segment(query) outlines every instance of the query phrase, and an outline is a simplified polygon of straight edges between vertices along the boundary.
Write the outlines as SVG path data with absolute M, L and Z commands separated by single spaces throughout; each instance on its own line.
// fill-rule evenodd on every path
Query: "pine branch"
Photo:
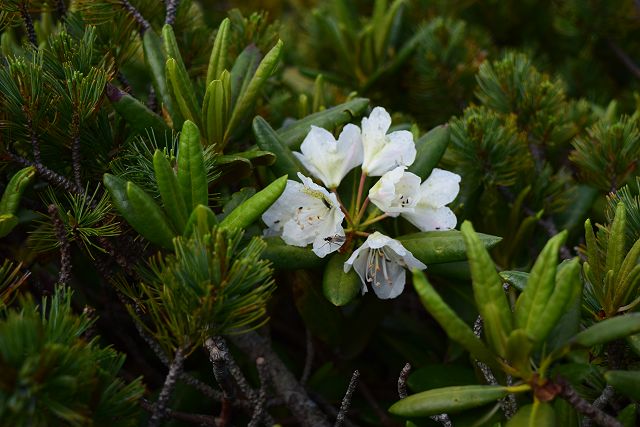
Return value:
M 41 177 L 53 185 L 55 185 L 73 194 L 81 195 L 85 193 L 84 189 L 77 186 L 65 177 L 54 172 L 40 163 L 34 163 L 18 155 L 8 152 L 7 151 L 8 156 L 17 163 L 24 166 L 33 166 Z
M 71 134 L 72 140 L 71 144 L 72 154 L 72 165 L 75 183 L 77 187 L 82 187 L 81 182 L 80 176 L 81 168 L 80 141 L 80 119 L 79 114 L 76 109 L 73 113 L 71 125 Z
M 356 387 L 357 387 L 360 374 L 358 370 L 355 370 L 352 376 L 346 392 L 341 404 L 340 411 L 339 409 L 334 427 L 341 427 L 343 424 L 346 417 L 347 412 L 351 404 L 352 397 Z
M 614 396 L 615 392 L 614 388 L 610 385 L 607 385 L 603 390 L 599 397 L 594 400 L 592 404 L 596 409 L 603 410 Z M 582 427 L 592 427 L 593 425 L 592 419 L 586 416 L 582 421 Z
M 314 352 L 313 338 L 310 330 L 306 327 L 306 353 L 305 362 L 302 374 L 300 380 L 300 385 L 305 385 L 310 377 L 313 363 L 314 356 L 315 350 Z
M 573 406 L 577 411 L 591 419 L 602 427 L 623 427 L 623 424 L 614 418 L 588 402 L 577 394 L 577 393 L 566 380 L 561 378 L 556 381 L 560 386 L 560 396 Z
M 167 416 L 168 403 L 175 386 L 180 373 L 183 369 L 184 361 L 184 356 L 182 348 L 178 348 L 176 351 L 175 356 L 169 367 L 169 370 L 157 401 L 154 407 L 152 415 L 149 421 L 149 427 L 159 427 L 161 422 Z
M 250 422 L 247 427 L 257 427 L 263 416 L 266 402 L 266 398 L 268 378 L 268 374 L 266 364 L 264 358 L 260 357 L 256 360 L 256 365 L 260 382 L 260 387 L 253 414 Z
M 35 49 L 38 49 L 37 39 L 35 30 L 33 20 L 27 9 L 27 2 L 23 0 L 19 2 L 18 8 L 19 8 L 22 19 L 25 26 L 27 35 L 30 42 Z
M 397 385 L 398 394 L 400 399 L 404 399 L 408 396 L 407 387 L 407 379 L 409 374 L 411 370 L 411 364 L 407 362 L 402 369 L 399 376 L 398 380 Z
M 166 413 L 166 417 L 181 421 L 189 422 L 201 426 L 208 426 L 217 427 L 216 421 L 214 417 L 207 415 L 197 414 L 193 414 L 175 411 L 167 409 Z M 146 411 L 152 413 L 154 409 L 154 405 L 146 399 L 142 399 L 140 402 L 140 406 Z
M 140 27 L 140 32 L 142 34 L 151 28 L 150 24 L 134 6 L 127 0 L 120 0 L 123 8 L 133 17 Z
M 174 24 L 176 18 L 176 14 L 179 2 L 179 0 L 166 0 L 166 11 L 165 24 L 172 25 Z
M 32 147 L 32 151 L 34 159 L 36 163 L 42 163 L 41 156 L 41 151 L 39 141 L 36 133 L 34 128 L 30 112 L 26 106 L 22 107 L 27 121 L 26 126 L 30 139 Z
M 311 400 L 306 392 L 286 366 L 272 349 L 269 340 L 261 336 L 255 332 L 251 332 L 244 334 L 230 337 L 236 346 L 251 358 L 255 360 L 259 357 L 264 357 L 267 364 L 269 373 L 276 391 L 282 398 L 293 414 L 303 426 L 324 427 L 329 427 L 330 425 L 326 417 L 319 409 L 315 402 Z
M 60 268 L 58 282 L 63 285 L 67 285 L 69 281 L 72 265 L 71 266 L 70 244 L 67 238 L 65 227 L 59 215 L 57 206 L 53 204 L 48 205 L 48 212 L 50 216 L 56 236 L 60 245 Z

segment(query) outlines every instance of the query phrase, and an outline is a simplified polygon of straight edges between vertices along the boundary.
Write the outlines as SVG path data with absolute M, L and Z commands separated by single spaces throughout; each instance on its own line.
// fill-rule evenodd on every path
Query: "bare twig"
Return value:
M 149 23 L 135 7 L 127 0 L 121 0 L 120 2 L 123 8 L 133 17 L 140 27 L 140 31 L 142 34 L 151 28 L 151 26 Z
M 215 419 L 213 416 L 198 414 L 193 414 L 175 411 L 168 409 L 166 411 L 166 417 L 199 425 L 200 426 L 210 426 L 214 427 L 217 426 Z M 149 412 L 153 412 L 154 406 L 152 403 L 145 399 L 141 399 L 140 405 L 145 411 Z
M 172 25 L 174 24 L 176 18 L 176 14 L 179 1 L 180 0 L 166 0 L 166 9 L 165 24 Z
M 406 363 L 402 369 L 399 375 L 397 386 L 398 394 L 400 399 L 404 399 L 408 396 L 407 387 L 407 379 L 412 368 L 410 363 Z
M 324 427 L 329 427 L 329 423 L 325 416 L 319 409 L 315 402 L 310 399 L 305 390 L 299 383 L 283 362 L 275 353 L 272 349 L 269 340 L 261 336 L 255 332 L 251 332 L 244 334 L 230 337 L 236 346 L 254 360 L 261 356 L 265 359 L 272 382 L 276 392 L 283 397 L 284 402 L 303 426 Z
M 153 410 L 152 415 L 149 421 L 149 427 L 158 427 L 167 414 L 168 403 L 176 383 L 184 364 L 184 354 L 182 348 L 177 348 L 174 358 L 169 367 L 169 371 L 165 379 L 165 381 Z
M 560 393 L 559 395 L 573 406 L 577 411 L 591 419 L 602 427 L 623 427 L 623 424 L 614 418 L 588 402 L 581 397 L 576 392 L 567 381 L 563 379 L 556 380 L 561 387 Z
M 205 340 L 204 345 L 208 352 L 210 360 L 213 366 L 214 377 L 220 386 L 226 399 L 233 399 L 235 396 L 235 390 L 232 378 L 227 366 L 227 362 L 228 358 L 226 349 L 217 342 L 216 338 L 210 337 Z
M 77 187 L 81 188 L 82 186 L 80 176 L 81 168 L 80 141 L 80 120 L 79 113 L 75 110 L 72 117 L 71 128 L 71 135 L 72 139 L 71 143 L 72 157 L 72 167 L 74 176 L 74 180 Z
M 30 42 L 35 49 L 39 48 L 37 44 L 37 39 L 35 30 L 33 20 L 27 8 L 27 2 L 23 0 L 19 3 L 18 7 L 25 26 L 27 35 Z
M 627 53 L 614 42 L 612 40 L 608 40 L 608 44 L 611 49 L 616 56 L 634 77 L 640 79 L 640 67 L 629 57 Z
M 60 245 L 60 268 L 58 281 L 60 284 L 67 285 L 69 281 L 72 265 L 71 266 L 70 244 L 67 238 L 65 227 L 59 215 L 57 206 L 51 203 L 48 207 L 48 212 L 51 218 L 56 237 Z
M 266 364 L 264 358 L 260 357 L 256 360 L 256 365 L 260 381 L 260 387 L 253 414 L 250 422 L 247 427 L 257 427 L 263 416 L 266 402 L 267 387 L 268 379 L 268 374 Z
M 85 190 L 77 186 L 65 177 L 54 172 L 40 163 L 34 163 L 18 155 L 8 152 L 7 155 L 15 162 L 24 166 L 33 166 L 38 174 L 40 176 L 48 182 L 76 195 L 83 195 Z
M 607 385 L 603 390 L 599 397 L 595 399 L 592 405 L 595 409 L 603 410 L 614 396 L 615 392 L 614 388 L 611 385 Z M 582 427 L 589 427 L 593 426 L 593 421 L 590 417 L 585 417 L 582 421 Z
M 341 427 L 346 417 L 347 412 L 351 404 L 352 397 L 356 387 L 357 387 L 360 374 L 358 370 L 355 370 L 352 376 L 347 389 L 339 410 L 334 427 Z
M 300 383 L 305 386 L 310 376 L 312 368 L 314 356 L 315 350 L 314 352 L 313 338 L 310 330 L 306 327 L 306 355 L 305 362 L 302 374 L 300 379 Z

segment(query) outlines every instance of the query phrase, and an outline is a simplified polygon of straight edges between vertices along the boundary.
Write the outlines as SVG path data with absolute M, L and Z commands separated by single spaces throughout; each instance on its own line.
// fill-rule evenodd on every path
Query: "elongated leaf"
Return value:
M 230 22 L 229 18 L 225 18 L 221 23 L 218 29 L 211 53 L 207 72 L 206 83 L 208 86 L 214 79 L 219 79 L 221 74 L 226 68 L 226 61 L 228 53 L 229 38 L 230 32 Z
M 362 287 L 361 280 L 353 268 L 347 273 L 344 272 L 344 263 L 348 258 L 350 254 L 346 254 L 334 253 L 330 258 L 325 268 L 323 278 L 323 292 L 325 296 L 330 302 L 336 306 L 342 306 L 347 304 L 353 300 L 358 294 Z
M 626 232 L 626 211 L 624 203 L 620 202 L 617 206 L 614 220 L 611 226 L 607 247 L 606 262 L 606 269 L 614 271 L 614 274 L 618 272 L 626 254 L 625 248 Z
M 501 271 L 499 274 L 503 281 L 514 287 L 520 291 L 524 291 L 527 285 L 529 278 L 529 273 L 518 271 Z
M 230 72 L 231 94 L 231 105 L 235 106 L 239 97 L 246 89 L 260 62 L 261 56 L 260 52 L 254 44 L 251 44 L 244 49 L 236 59 Z
M 216 217 L 212 210 L 207 206 L 201 205 L 197 205 L 191 213 L 184 228 L 183 235 L 188 238 L 197 230 L 202 236 L 210 232 L 213 226 L 217 224 L 218 222 Z
M 180 137 L 177 163 L 178 167 L 177 177 L 181 193 L 188 211 L 192 210 L 199 204 L 208 206 L 208 185 L 204 161 L 203 149 L 200 143 L 200 134 L 197 126 L 192 121 L 186 120 L 183 126 Z
M 453 413 L 490 403 L 507 395 L 509 390 L 506 387 L 498 386 L 468 385 L 470 386 L 460 386 L 448 387 L 426 391 L 412 395 L 393 404 L 389 409 L 392 414 L 407 417 L 421 417 L 446 413 Z
M 492 367 L 499 368 L 495 356 L 473 332 L 469 326 L 461 319 L 457 315 L 444 301 L 433 288 L 422 271 L 414 270 L 413 275 L 413 283 L 422 303 L 427 310 L 436 320 L 445 331 L 450 338 L 458 343 L 471 353 L 474 357 Z
M 107 84 L 106 93 L 114 108 L 118 112 L 131 128 L 135 132 L 144 135 L 146 130 L 152 129 L 156 136 L 162 136 L 171 132 L 169 128 L 160 116 L 154 113 L 139 101 L 130 95 L 120 90 L 111 84 Z
M 223 219 L 220 224 L 221 227 L 244 229 L 257 220 L 280 196 L 286 187 L 287 181 L 286 175 L 277 179 L 266 187 L 244 202 Z
M 613 371 L 605 372 L 604 376 L 608 384 L 614 387 L 619 392 L 635 400 L 640 400 L 640 371 L 611 370 Z
M 6 187 L 0 199 L 0 214 L 7 215 L 15 214 L 19 205 L 20 199 L 26 188 L 34 179 L 36 172 L 35 167 L 30 166 L 20 170 L 13 175 Z
M 548 403 L 536 401 L 535 403 L 523 406 L 517 412 L 507 423 L 506 427 L 556 427 L 556 416 L 553 407 Z
M 327 263 L 328 259 L 318 257 L 310 248 L 306 248 L 289 245 L 283 242 L 280 237 L 268 237 L 264 239 L 267 244 L 266 249 L 262 252 L 262 257 L 271 261 L 275 269 L 282 270 L 312 269 L 321 267 Z
M 227 99 L 227 91 L 224 86 L 225 83 L 221 80 L 213 80 L 208 84 L 202 106 L 202 119 L 204 135 L 208 145 L 215 144 L 222 145 L 225 130 L 227 125 L 228 107 L 230 100 Z
M 462 233 L 456 230 L 448 230 L 446 231 L 437 231 L 419 232 L 401 236 L 397 238 L 407 250 L 408 250 L 418 259 L 427 265 L 432 264 L 459 261 L 467 259 L 466 249 Z M 477 236 L 481 243 L 485 248 L 490 249 L 497 245 L 502 239 L 499 237 L 478 233 Z
M 550 297 L 554 290 L 556 282 L 555 279 L 558 260 L 558 253 L 560 246 L 565 242 L 567 235 L 567 231 L 558 234 L 549 240 L 538 257 L 530 273 L 526 288 L 521 294 L 516 302 L 515 311 L 515 316 L 517 327 L 525 329 L 536 341 L 538 337 L 532 332 L 537 326 L 541 316 L 546 309 L 550 301 Z
M 530 361 L 531 353 L 533 349 L 533 341 L 525 329 L 514 329 L 509 336 L 507 340 L 507 359 L 514 368 L 518 370 L 519 374 L 523 377 L 527 378 L 531 374 Z
M 225 134 L 225 141 L 245 117 L 254 107 L 260 91 L 263 87 L 267 80 L 274 72 L 279 63 L 281 57 L 283 44 L 280 39 L 276 44 L 265 56 L 261 62 L 245 90 L 241 92 L 233 108 Z
M 184 118 L 196 123 L 200 123 L 200 117 L 199 110 L 195 95 L 189 79 L 188 75 L 179 68 L 177 61 L 173 58 L 169 58 L 166 63 L 166 70 L 167 78 L 170 83 L 170 87 L 172 91 L 173 99 L 175 99 L 181 114 Z
M 149 68 L 151 77 L 151 81 L 157 97 L 160 100 L 162 108 L 166 110 L 173 120 L 174 124 L 179 121 L 175 115 L 173 103 L 169 89 L 166 82 L 166 77 L 165 68 L 167 59 L 163 50 L 162 41 L 160 37 L 151 29 L 144 32 L 143 41 L 143 49 L 145 60 Z
M 174 226 L 178 233 L 182 234 L 187 221 L 188 213 L 184 199 L 180 193 L 179 184 L 174 172 L 164 154 L 160 150 L 156 150 L 154 154 L 153 161 L 156 181 L 163 203 L 165 209 Z
M 448 125 L 445 124 L 434 128 L 417 140 L 415 144 L 417 152 L 416 159 L 412 165 L 407 170 L 419 176 L 424 180 L 430 175 L 433 169 L 438 163 L 443 155 L 449 143 L 450 137 L 450 131 Z
M 365 98 L 356 98 L 343 104 L 315 113 L 277 130 L 277 132 L 283 142 L 293 150 L 298 149 L 300 145 L 310 130 L 311 125 L 321 127 L 330 131 L 345 124 L 352 122 L 354 118 L 359 116 L 365 111 L 369 104 L 369 100 Z
M 636 334 L 640 332 L 640 313 L 632 313 L 607 319 L 597 323 L 579 333 L 571 340 L 571 344 L 587 348 L 604 343 Z
M 6 213 L 7 214 L 0 213 L 0 238 L 5 236 L 9 234 L 18 224 L 18 219 L 15 215 Z
M 291 150 L 284 144 L 278 135 L 262 117 L 256 116 L 253 122 L 253 129 L 257 144 L 262 150 L 270 151 L 275 154 L 276 159 L 271 168 L 277 176 L 288 174 L 289 179 L 299 181 L 297 173 L 302 171 L 307 177 L 308 175 L 298 160 L 293 154 Z
M 512 314 L 502 286 L 502 282 L 488 253 L 480 238 L 475 232 L 470 222 L 466 221 L 462 224 L 461 230 L 465 243 L 473 280 L 474 297 L 479 311 L 484 320 L 484 329 L 489 346 L 501 356 L 506 356 L 506 341 L 513 328 Z

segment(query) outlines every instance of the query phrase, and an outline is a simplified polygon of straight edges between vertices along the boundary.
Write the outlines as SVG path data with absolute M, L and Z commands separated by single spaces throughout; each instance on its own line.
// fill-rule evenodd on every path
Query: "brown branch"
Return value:
M 640 67 L 629 57 L 627 53 L 614 42 L 611 40 L 607 40 L 608 44 L 611 49 L 615 55 L 620 61 L 634 77 L 640 79 Z
M 256 365 L 260 382 L 260 387 L 253 414 L 250 422 L 247 427 L 257 427 L 263 416 L 266 403 L 267 386 L 268 378 L 268 374 L 266 364 L 264 358 L 260 357 L 256 360 Z
M 343 424 L 346 417 L 347 412 L 351 404 L 352 397 L 356 387 L 357 387 L 360 374 L 358 370 L 355 370 L 352 376 L 347 389 L 344 397 L 342 401 L 340 409 L 337 415 L 336 421 L 333 427 L 341 427 Z
M 49 169 L 40 163 L 35 163 L 20 156 L 9 152 L 6 154 L 15 162 L 24 166 L 33 166 L 38 174 L 40 176 L 51 184 L 59 187 L 71 193 L 78 195 L 84 194 L 84 189 L 76 186 L 76 185 L 66 178 Z
M 50 204 L 48 207 L 48 212 L 51 218 L 56 237 L 60 245 L 60 268 L 58 282 L 63 285 L 67 285 L 69 281 L 72 265 L 71 266 L 70 245 L 66 233 L 66 229 L 59 215 L 58 209 L 55 204 Z
M 596 409 L 603 410 L 615 394 L 615 390 L 611 385 L 607 385 L 603 390 L 599 397 L 594 400 L 592 404 Z M 582 427 L 591 427 L 593 424 L 591 418 L 585 417 L 582 422 Z
M 149 421 L 149 427 L 159 427 L 161 422 L 167 414 L 168 407 L 168 403 L 180 373 L 183 369 L 184 361 L 184 354 L 182 348 L 177 348 L 174 358 L 169 367 L 169 371 L 167 375 L 159 396 L 153 410 L 152 415 Z
M 314 352 L 313 338 L 310 330 L 306 327 L 306 353 L 305 362 L 302 374 L 300 379 L 300 383 L 305 386 L 311 374 L 314 356 L 315 350 Z
M 573 406 L 577 411 L 591 419 L 602 427 L 623 427 L 623 424 L 614 418 L 588 402 L 577 394 L 577 393 L 566 380 L 561 378 L 556 381 L 559 386 L 560 384 L 560 396 Z
M 267 364 L 269 374 L 276 392 L 283 397 L 285 403 L 292 413 L 299 421 L 303 426 L 324 427 L 330 427 L 329 422 L 325 416 L 320 410 L 314 401 L 310 399 L 307 393 L 282 361 L 272 349 L 269 340 L 261 336 L 255 332 L 251 332 L 244 334 L 230 337 L 236 346 L 253 360 L 263 356 Z
M 71 135 L 72 167 L 74 176 L 74 180 L 77 187 L 81 188 L 82 187 L 80 175 L 81 169 L 80 141 L 80 119 L 79 114 L 76 109 L 73 114 L 71 124 Z
M 166 0 L 166 9 L 165 24 L 172 25 L 174 24 L 176 18 L 176 14 L 178 6 L 179 0 Z
M 140 27 L 140 33 L 142 34 L 151 28 L 150 24 L 134 6 L 127 0 L 120 0 L 122 6 L 134 19 Z
M 411 364 L 407 362 L 402 369 L 399 375 L 397 386 L 398 394 L 400 399 L 404 399 L 408 396 L 407 387 L 407 379 L 409 374 L 411 370 Z
M 200 426 L 217 426 L 216 420 L 213 416 L 198 414 L 193 414 L 175 411 L 168 408 L 166 412 L 166 417 L 199 425 Z M 140 400 L 140 405 L 146 412 L 153 412 L 154 406 L 152 403 L 144 399 Z
M 27 8 L 27 2 L 24 0 L 19 3 L 18 7 L 24 24 L 25 26 L 27 35 L 30 42 L 36 50 L 38 48 L 37 39 L 35 30 L 33 20 Z

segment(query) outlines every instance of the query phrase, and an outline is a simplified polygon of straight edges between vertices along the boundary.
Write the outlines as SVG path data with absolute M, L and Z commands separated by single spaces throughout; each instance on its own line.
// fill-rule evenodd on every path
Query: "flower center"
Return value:
M 388 285 L 391 286 L 393 281 L 387 270 L 387 263 L 391 261 L 386 255 L 382 247 L 377 249 L 370 249 L 368 253 L 366 273 L 365 276 L 367 282 L 373 283 L 374 286 L 378 287 L 382 285 L 378 279 L 380 272 Z

